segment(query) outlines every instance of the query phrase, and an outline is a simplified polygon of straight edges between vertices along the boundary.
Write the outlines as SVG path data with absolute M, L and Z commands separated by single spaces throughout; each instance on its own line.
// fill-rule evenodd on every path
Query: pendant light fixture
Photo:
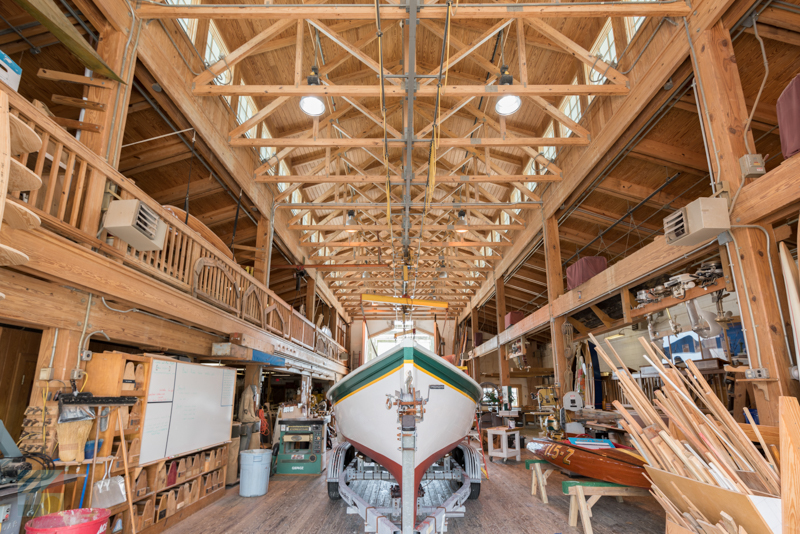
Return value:
M 347 232 L 354 233 L 358 231 L 357 227 L 358 223 L 355 217 L 355 210 L 348 210 L 347 214 L 347 218 L 345 224 Z
M 457 233 L 464 233 L 468 231 L 468 223 L 466 219 L 466 211 L 461 209 L 458 213 L 458 218 L 454 225 L 454 228 Z
M 519 96 L 510 94 L 505 94 L 498 99 L 495 108 L 497 113 L 502 116 L 507 116 L 512 115 L 520 109 L 521 105 L 521 99 Z M 507 64 L 501 67 L 501 73 L 499 81 L 499 86 L 511 86 L 513 83 L 513 77 L 509 72 Z
M 302 111 L 308 115 L 314 117 L 320 116 L 324 113 L 326 108 L 323 100 L 317 96 L 303 96 L 300 100 L 299 106 Z M 314 66 L 312 69 L 312 73 L 307 78 L 307 82 L 309 86 L 320 86 L 319 73 L 318 67 Z

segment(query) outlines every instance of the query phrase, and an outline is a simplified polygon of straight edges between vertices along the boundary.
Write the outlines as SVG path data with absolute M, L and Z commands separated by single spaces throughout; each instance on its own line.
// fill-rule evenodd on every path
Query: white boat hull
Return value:
M 413 387 L 428 399 L 422 419 L 417 421 L 416 428 L 415 479 L 418 484 L 427 468 L 462 441 L 469 431 L 475 416 L 476 405 L 482 394 L 481 387 L 458 368 L 411 342 L 406 342 L 347 376 L 330 390 L 327 397 L 333 402 L 339 434 L 359 451 L 387 468 L 400 484 L 402 477 L 402 455 L 399 438 L 400 430 L 397 408 L 391 405 L 387 410 L 387 397 L 405 389 L 410 372 Z M 438 386 L 444 389 L 429 389 L 429 386 Z

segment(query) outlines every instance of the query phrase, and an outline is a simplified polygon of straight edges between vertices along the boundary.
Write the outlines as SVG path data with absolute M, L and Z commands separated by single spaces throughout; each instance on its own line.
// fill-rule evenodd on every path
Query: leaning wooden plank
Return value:
M 17 156 L 34 152 L 38 152 L 42 146 L 42 141 L 40 136 L 29 126 L 17 117 L 9 114 L 10 124 L 11 156 Z
M 15 2 L 45 27 L 87 67 L 93 71 L 117 82 L 122 82 L 121 78 L 109 67 L 72 24 L 52 0 L 15 0 Z
M 98 111 L 104 111 L 106 106 L 102 103 L 83 99 L 53 94 L 50 99 L 53 103 L 75 108 L 88 109 Z M 148 108 L 149 104 L 146 103 Z
M 52 120 L 61 126 L 68 129 L 74 129 L 99 133 L 103 131 L 102 126 L 96 124 L 58 117 L 54 117 Z
M 29 257 L 25 254 L 15 249 L 0 243 L 0 267 L 23 265 L 29 261 Z
M 8 191 L 33 191 L 37 190 L 41 187 L 42 183 L 41 179 L 32 171 L 23 165 L 18 161 L 12 158 L 10 161 L 10 168 L 8 186 Z
M 115 84 L 108 80 L 96 78 L 92 78 L 84 76 L 45 69 L 39 69 L 36 75 L 40 78 L 60 82 L 72 83 L 107 89 L 111 89 Z
M 2 220 L 3 224 L 7 224 L 10 228 L 24 230 L 32 230 L 41 226 L 41 220 L 37 215 L 26 207 L 19 203 L 15 202 L 10 198 L 5 198 L 5 209 L 2 215 Z
M 800 409 L 797 399 L 792 397 L 782 396 L 779 400 L 781 463 L 782 527 L 784 533 L 800 532 Z M 746 526 L 749 532 L 753 532 Z

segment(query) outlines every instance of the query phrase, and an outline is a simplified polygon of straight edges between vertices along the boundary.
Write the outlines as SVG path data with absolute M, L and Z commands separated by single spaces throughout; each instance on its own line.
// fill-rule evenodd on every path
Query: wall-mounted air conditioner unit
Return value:
M 698 199 L 664 218 L 664 227 L 667 244 L 679 246 L 694 246 L 702 243 L 730 229 L 730 223 L 727 200 L 723 198 L 708 197 Z
M 145 251 L 162 250 L 164 245 L 167 226 L 150 207 L 138 200 L 115 200 L 110 203 L 105 217 L 104 228 L 111 234 L 117 237 L 138 251 Z

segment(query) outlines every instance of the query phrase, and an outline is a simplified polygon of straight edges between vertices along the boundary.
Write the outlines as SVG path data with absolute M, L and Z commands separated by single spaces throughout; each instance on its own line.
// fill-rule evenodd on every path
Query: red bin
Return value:
M 26 534 L 100 534 L 108 531 L 109 510 L 101 508 L 84 508 L 80 509 L 68 510 L 39 517 L 32 520 L 25 525 Z

